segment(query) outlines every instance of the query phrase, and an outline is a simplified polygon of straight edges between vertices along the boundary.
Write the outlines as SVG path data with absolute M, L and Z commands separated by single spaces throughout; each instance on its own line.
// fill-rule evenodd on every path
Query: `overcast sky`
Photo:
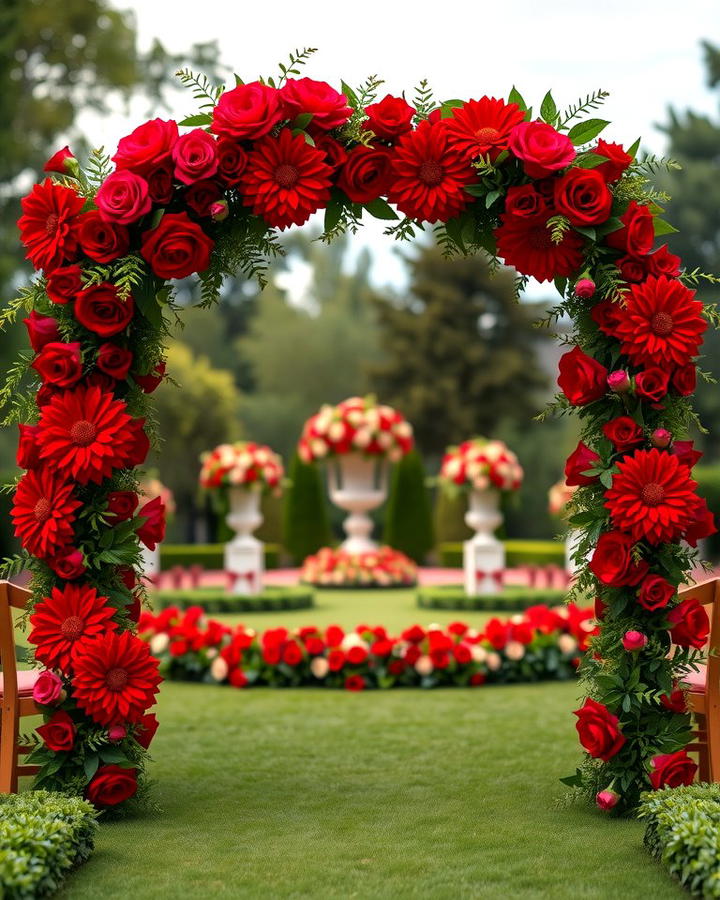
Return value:
M 612 121 L 604 137 L 629 145 L 642 134 L 647 148 L 662 153 L 665 139 L 655 125 L 666 120 L 668 105 L 716 114 L 718 98 L 706 89 L 700 42 L 704 38 L 720 45 L 720 4 L 715 0 L 605 0 L 592 2 L 552 0 L 456 0 L 452 2 L 365 0 L 358 2 L 231 2 L 216 0 L 179 4 L 173 0 L 118 0 L 118 5 L 135 11 L 141 46 L 146 47 L 155 36 L 176 53 L 196 42 L 217 39 L 222 61 L 247 80 L 276 73 L 277 65 L 295 47 L 311 46 L 320 48 L 304 71 L 311 77 L 326 80 L 338 88 L 341 78 L 353 86 L 375 72 L 386 80 L 387 92 L 412 94 L 413 85 L 426 76 L 439 98 L 476 98 L 485 94 L 505 97 L 513 83 L 534 107 L 550 87 L 560 107 L 599 87 L 611 92 L 600 116 Z M 402 285 L 403 271 L 379 225 L 366 231 L 375 256 L 374 280 Z M 130 119 L 116 117 L 101 121 L 89 116 L 83 126 L 92 144 L 114 148 L 118 138 L 142 120 L 136 110 Z M 177 118 L 193 110 L 190 94 L 178 98 Z

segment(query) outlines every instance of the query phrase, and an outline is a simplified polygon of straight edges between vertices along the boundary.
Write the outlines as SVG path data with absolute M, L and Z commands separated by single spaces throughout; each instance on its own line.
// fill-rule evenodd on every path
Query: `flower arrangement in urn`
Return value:
M 323 548 L 315 554 L 306 558 L 302 566 L 301 580 L 319 586 L 332 587 L 336 586 L 353 587 L 376 586 L 390 587 L 415 585 L 417 577 L 417 568 L 414 562 L 401 552 L 385 546 L 375 551 L 356 554 L 350 554 L 341 549 Z
M 235 487 L 241 487 L 254 490 L 268 490 L 277 494 L 281 493 L 284 470 L 281 458 L 267 446 L 248 441 L 240 441 L 232 444 L 226 443 L 203 455 L 200 476 L 200 485 L 206 489 L 217 489 Z
M 495 488 L 502 492 L 511 492 L 519 489 L 523 480 L 523 470 L 516 455 L 501 440 L 488 440 L 482 437 L 475 437 L 458 445 L 448 448 L 443 458 L 439 478 L 441 485 L 452 493 L 458 489 L 469 491 L 483 491 Z

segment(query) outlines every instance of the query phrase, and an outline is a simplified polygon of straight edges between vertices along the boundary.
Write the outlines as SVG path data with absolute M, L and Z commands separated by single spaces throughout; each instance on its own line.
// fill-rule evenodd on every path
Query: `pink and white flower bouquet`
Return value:
M 231 444 L 221 444 L 211 451 L 203 455 L 199 482 L 204 489 L 219 489 L 233 487 L 243 487 L 249 489 L 263 491 L 271 491 L 276 494 L 281 493 L 284 471 L 281 458 L 267 446 L 249 441 L 241 441 Z
M 318 586 L 349 586 L 356 587 L 414 585 L 417 579 L 417 568 L 415 563 L 404 554 L 387 546 L 382 546 L 376 550 L 358 554 L 351 554 L 341 549 L 323 548 L 313 555 L 306 558 L 301 571 L 301 581 Z
M 485 490 L 494 488 L 503 492 L 512 492 L 518 490 L 522 483 L 524 473 L 516 455 L 501 440 L 488 440 L 482 437 L 475 437 L 456 446 L 448 448 L 442 460 L 439 481 L 442 487 L 452 493 L 461 490 Z

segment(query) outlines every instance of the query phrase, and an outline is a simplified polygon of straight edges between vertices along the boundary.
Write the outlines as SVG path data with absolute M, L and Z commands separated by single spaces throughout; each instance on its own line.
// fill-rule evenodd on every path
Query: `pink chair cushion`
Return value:
M 18 690 L 19 696 L 25 697 L 32 696 L 33 689 L 37 681 L 40 674 L 40 670 L 21 670 L 17 672 Z M 3 674 L 0 672 L 0 696 L 2 696 L 4 687 L 3 684 Z
M 690 692 L 702 693 L 706 690 L 707 671 L 706 666 L 699 666 L 699 672 L 689 671 L 682 676 L 682 682 L 686 683 Z

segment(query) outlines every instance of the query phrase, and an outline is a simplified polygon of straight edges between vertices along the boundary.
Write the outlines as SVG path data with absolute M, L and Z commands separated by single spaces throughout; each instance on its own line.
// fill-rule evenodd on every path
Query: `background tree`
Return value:
M 538 344 L 544 334 L 533 329 L 533 308 L 515 301 L 513 276 L 509 270 L 499 270 L 493 277 L 484 257 L 444 260 L 438 247 L 426 247 L 411 262 L 411 292 L 407 299 L 377 298 L 375 302 L 386 360 L 370 368 L 371 382 L 381 400 L 398 407 L 414 426 L 419 446 L 427 453 L 439 455 L 447 445 L 477 434 L 495 435 L 501 422 L 509 420 L 530 420 L 541 404 L 541 394 L 549 382 L 538 364 Z
M 309 555 L 330 544 L 331 534 L 322 479 L 317 465 L 304 463 L 295 452 L 291 460 L 288 475 L 291 483 L 285 494 L 283 540 L 283 545 L 291 557 L 294 563 L 299 565 Z
M 383 542 L 396 549 L 401 551 L 420 564 L 424 562 L 427 555 L 434 545 L 432 508 L 429 491 L 426 485 L 426 472 L 420 455 L 416 449 L 407 454 L 393 467 L 389 494 L 384 519 Z

